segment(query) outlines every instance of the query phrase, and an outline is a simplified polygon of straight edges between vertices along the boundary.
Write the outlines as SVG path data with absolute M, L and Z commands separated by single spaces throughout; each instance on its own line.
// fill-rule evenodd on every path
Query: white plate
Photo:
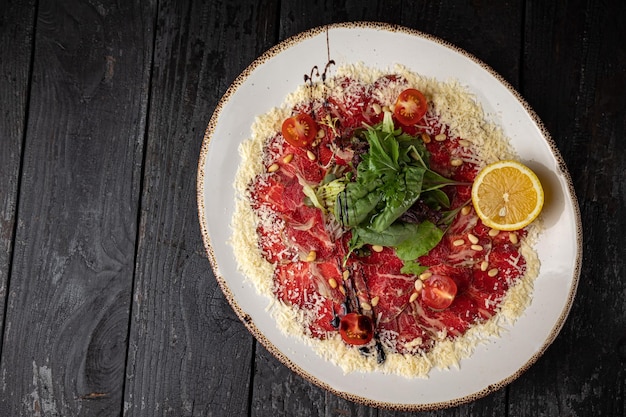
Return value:
M 535 362 L 556 337 L 568 314 L 576 291 L 582 258 L 580 214 L 569 174 L 559 152 L 538 118 L 525 101 L 501 77 L 471 55 L 440 40 L 409 29 L 375 23 L 349 23 L 314 29 L 289 39 L 271 49 L 255 61 L 238 77 L 219 103 L 209 123 L 200 155 L 197 180 L 199 215 L 204 243 L 218 282 L 234 310 L 259 341 L 293 371 L 340 396 L 372 406 L 410 410 L 422 410 L 451 406 L 476 399 L 509 383 Z M 536 280 L 532 302 L 521 317 L 499 337 L 479 346 L 471 356 L 461 361 L 460 369 L 432 370 L 428 379 L 413 379 L 377 373 L 358 373 L 344 374 L 340 368 L 322 359 L 309 347 L 294 338 L 284 336 L 266 310 L 268 302 L 238 270 L 231 246 L 225 243 L 231 236 L 230 224 L 235 202 L 233 183 L 239 163 L 238 145 L 250 136 L 254 118 L 283 103 L 286 96 L 297 89 L 314 66 L 323 68 L 329 57 L 338 65 L 360 63 L 385 70 L 398 63 L 415 72 L 444 81 L 455 78 L 475 95 L 485 110 L 502 128 L 523 161 L 537 172 L 546 190 L 546 201 L 543 214 L 545 229 L 536 246 L 541 262 L 541 272 Z

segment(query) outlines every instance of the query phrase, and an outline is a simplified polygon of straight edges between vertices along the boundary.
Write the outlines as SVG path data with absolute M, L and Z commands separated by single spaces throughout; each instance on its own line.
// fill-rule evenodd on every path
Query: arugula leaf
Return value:
M 380 130 L 385 133 L 395 133 L 394 124 L 392 116 L 392 113 L 389 111 L 385 111 L 383 115 L 383 120 L 380 125 Z
M 407 239 L 404 240 L 396 246 L 396 253 L 401 260 L 408 261 L 415 260 L 421 256 L 425 255 L 439 243 L 443 236 L 444 232 L 438 227 L 430 221 L 424 221 L 418 225 L 416 232 Z
M 351 228 L 352 236 L 348 246 L 349 251 L 346 258 L 366 244 L 394 247 L 399 258 L 406 262 L 403 270 L 412 274 L 425 268 L 414 261 L 421 256 L 425 255 L 437 245 L 445 232 L 432 222 L 410 223 L 397 220 L 420 199 L 433 210 L 440 210 L 450 208 L 450 200 L 447 194 L 442 191 L 443 187 L 460 183 L 442 176 L 429 168 L 429 154 L 422 140 L 404 133 L 401 129 L 394 129 L 394 123 L 390 112 L 385 112 L 382 123 L 359 132 L 369 145 L 369 150 L 361 155 L 361 161 L 357 167 L 357 174 L 354 181 L 345 178 L 345 188 L 337 194 L 334 209 L 335 216 L 343 225 Z M 455 217 L 456 210 L 443 212 L 446 226 Z
M 303 188 L 303 192 L 305 196 L 309 198 L 309 200 L 313 206 L 319 208 L 324 213 L 326 213 L 326 209 L 323 205 L 318 198 L 318 197 L 314 188 L 303 180 L 300 181 L 300 182 Z
M 399 222 L 394 223 L 382 232 L 378 232 L 368 227 L 356 227 L 351 230 L 353 234 L 352 239 L 361 246 L 354 246 L 354 250 L 366 244 L 392 247 L 396 247 L 418 232 L 419 225 L 411 223 Z
M 388 139 L 394 136 L 384 135 L 378 130 L 377 130 L 371 128 L 366 131 L 365 135 L 370 145 L 367 168 L 370 170 L 374 171 L 380 176 L 389 175 L 395 173 L 399 168 L 398 162 L 399 148 L 397 141 Z
M 421 274 L 426 271 L 429 267 L 425 266 L 423 266 L 417 262 L 405 262 L 403 266 L 400 271 L 403 274 L 411 274 L 419 276 Z

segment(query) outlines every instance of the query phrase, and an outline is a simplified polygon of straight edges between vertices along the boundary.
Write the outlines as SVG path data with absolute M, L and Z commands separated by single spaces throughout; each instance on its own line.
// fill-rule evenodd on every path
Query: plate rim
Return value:
M 537 361 L 554 341 L 560 332 L 571 310 L 577 290 L 582 266 L 583 240 L 581 215 L 578 201 L 571 176 L 556 144 L 541 120 L 529 104 L 515 88 L 490 66 L 469 52 L 439 37 L 411 28 L 396 24 L 372 21 L 355 21 L 335 23 L 314 27 L 291 36 L 271 47 L 255 59 L 237 76 L 217 103 L 205 131 L 198 161 L 196 183 L 196 192 L 198 214 L 203 243 L 216 280 L 229 304 L 240 320 L 259 343 L 289 369 L 306 380 L 342 398 L 368 406 L 399 411 L 428 411 L 453 407 L 474 401 L 500 389 L 517 379 Z M 220 272 L 209 234 L 204 203 L 205 166 L 209 151 L 212 136 L 223 108 L 235 92 L 255 69 L 285 50 L 305 40 L 333 29 L 369 29 L 406 34 L 432 41 L 461 55 L 478 65 L 492 76 L 513 96 L 536 125 L 549 148 L 558 166 L 558 174 L 562 176 L 569 191 L 569 199 L 572 205 L 576 239 L 575 251 L 576 255 L 572 275 L 571 288 L 564 306 L 550 333 L 541 346 L 517 371 L 497 382 L 465 396 L 445 401 L 426 403 L 397 403 L 375 400 L 359 395 L 339 390 L 307 372 L 291 360 L 266 337 L 255 325 L 251 317 L 239 306 L 226 280 Z

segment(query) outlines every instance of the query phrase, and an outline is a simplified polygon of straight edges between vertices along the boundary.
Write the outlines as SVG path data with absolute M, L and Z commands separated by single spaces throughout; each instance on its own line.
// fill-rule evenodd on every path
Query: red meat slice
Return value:
M 378 327 L 380 331 L 389 336 L 386 344 L 393 344 L 393 348 L 399 353 L 404 354 L 408 354 L 415 353 L 420 350 L 427 350 L 431 342 L 431 336 L 422 328 L 416 315 L 410 310 L 405 310 L 397 317 L 387 322 L 381 322 Z
M 266 206 L 270 208 L 274 211 L 283 214 L 290 213 L 303 204 L 304 198 L 304 194 L 301 186 L 296 178 L 290 178 L 279 172 L 258 176 L 251 186 L 251 201 L 252 207 L 258 210 L 261 206 Z
M 489 255 L 489 260 L 490 268 L 498 268 L 498 275 L 508 282 L 512 279 L 523 275 L 526 269 L 526 262 L 522 255 L 518 251 L 517 247 L 510 243 L 507 242 L 493 247 Z
M 376 313 L 380 315 L 380 322 L 387 322 L 397 317 L 406 308 L 411 294 L 414 290 L 414 284 L 416 277 L 400 273 L 403 264 L 390 248 L 385 248 L 382 253 L 372 252 L 372 255 L 362 260 L 361 267 L 366 284 L 371 298 L 378 297 L 378 303 L 376 307 Z
M 496 236 L 489 236 L 490 229 L 482 224 L 474 214 L 458 215 L 440 243 L 418 261 L 433 273 L 450 276 L 457 285 L 458 291 L 454 302 L 446 309 L 437 311 L 426 306 L 420 296 L 409 304 L 417 277 L 400 273 L 403 263 L 390 248 L 361 257 L 351 255 L 345 268 L 352 271 L 352 281 L 343 281 L 343 268 L 350 232 L 340 237 L 331 236 L 325 225 L 326 219 L 321 210 L 306 205 L 302 182 L 315 186 L 323 179 L 328 168 L 335 165 L 343 165 L 352 160 L 352 151 L 339 141 L 367 122 L 370 126 L 381 121 L 382 113 L 376 113 L 378 106 L 393 105 L 399 93 L 409 86 L 405 78 L 391 75 L 382 77 L 369 87 L 348 77 L 338 80 L 335 90 L 324 100 L 308 102 L 298 106 L 294 111 L 313 115 L 323 133 L 313 147 L 300 148 L 291 146 L 278 133 L 270 140 L 264 152 L 264 160 L 268 168 L 275 163 L 280 169 L 260 175 L 250 187 L 252 207 L 260 212 L 269 209 L 286 227 L 273 227 L 266 221 L 257 228 L 261 250 L 267 260 L 277 265 L 274 276 L 274 292 L 277 299 L 304 311 L 306 333 L 317 338 L 324 338 L 336 331 L 331 322 L 341 311 L 346 295 L 340 290 L 344 284 L 349 297 L 355 297 L 361 302 L 378 298 L 372 313 L 383 345 L 400 353 L 412 354 L 430 349 L 442 335 L 452 338 L 462 335 L 473 324 L 486 320 L 494 314 L 507 290 L 526 271 L 526 262 L 519 252 L 519 246 L 509 232 L 501 232 Z M 426 144 L 430 157 L 431 168 L 442 175 L 470 183 L 477 174 L 476 166 L 466 161 L 473 155 L 431 114 L 427 114 L 422 125 L 413 127 L 409 134 L 429 133 L 431 141 Z M 453 208 L 466 204 L 470 198 L 471 185 L 446 188 Z M 480 248 L 473 248 L 468 233 L 478 237 Z M 460 166 L 451 166 L 452 158 L 465 158 Z M 312 250 L 317 258 L 312 262 L 303 261 Z M 447 138 L 442 141 L 435 140 L 435 135 L 444 132 Z M 485 259 L 489 265 L 484 272 L 480 266 Z M 519 239 L 525 236 L 525 231 L 517 231 Z
M 472 280 L 472 274 L 471 269 L 464 267 L 457 267 L 445 264 L 439 264 L 432 266 L 427 270 L 433 274 L 445 275 L 453 279 L 457 287 L 457 293 L 459 294 L 467 290 Z
M 337 264 L 333 261 L 327 262 L 294 262 L 277 265 L 274 275 L 274 293 L 277 298 L 285 303 L 306 311 L 305 317 L 309 320 L 303 325 L 316 337 L 322 337 L 326 332 L 334 331 L 331 322 L 343 299 L 343 295 L 338 288 L 333 288 L 329 282 L 331 278 L 337 282 L 341 282 L 341 273 Z
M 252 207 L 257 210 L 262 206 L 266 205 L 276 211 L 282 212 L 285 211 L 285 205 L 282 196 L 284 192 L 285 186 L 273 176 L 264 175 L 256 178 L 250 188 L 251 202 Z
M 319 146 L 317 147 L 296 148 L 292 151 L 294 156 L 292 160 L 288 165 L 294 168 L 297 174 L 303 179 L 309 183 L 316 185 L 320 183 L 324 177 L 325 171 L 320 165 L 317 159 L 319 159 Z
M 459 319 L 455 327 L 462 335 L 471 325 L 481 318 L 480 309 L 474 300 L 466 292 L 464 293 L 458 294 L 451 306 L 446 310 L 451 315 Z M 443 319 L 444 323 L 445 319 Z
M 303 205 L 293 212 L 286 220 L 289 226 L 286 231 L 286 235 L 289 242 L 296 248 L 306 256 L 310 251 L 315 251 L 317 259 L 335 258 L 336 254 L 341 254 L 342 250 L 338 246 L 333 240 L 325 228 L 323 214 L 319 209 L 308 207 Z
M 407 307 L 410 295 L 413 291 L 415 278 L 408 276 L 399 274 L 387 273 L 383 273 L 371 267 L 366 269 L 365 268 L 370 295 L 372 298 L 379 297 L 378 303 L 376 307 L 376 312 L 380 315 L 379 322 L 385 322 L 395 319 Z
M 365 103 L 369 102 L 369 96 L 365 84 L 356 80 L 345 77 L 337 81 L 334 89 L 337 94 L 330 95 L 328 98 L 328 107 L 331 114 L 338 119 L 339 125 L 344 133 L 341 137 L 349 136 L 348 132 L 356 128 L 362 127 L 362 123 L 366 120 L 364 116 L 364 107 Z
M 276 263 L 287 257 L 294 257 L 294 253 L 289 254 L 287 247 L 284 242 L 283 235 L 284 231 L 283 228 L 272 227 L 270 228 L 259 225 L 257 228 L 257 235 L 259 238 L 259 244 L 262 255 L 269 263 Z

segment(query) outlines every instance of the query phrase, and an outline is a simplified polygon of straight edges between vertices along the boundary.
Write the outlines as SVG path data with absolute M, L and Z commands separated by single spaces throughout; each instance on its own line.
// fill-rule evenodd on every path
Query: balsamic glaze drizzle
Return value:
M 339 329 L 341 317 L 353 311 L 357 311 L 362 314 L 362 310 L 359 299 L 356 293 L 357 291 L 352 271 L 350 274 L 350 278 L 347 282 L 350 288 L 346 288 L 346 297 L 344 301 L 341 305 L 341 310 L 340 314 L 333 310 L 333 317 L 329 323 L 335 328 Z M 308 86 L 311 103 L 311 113 L 313 113 L 313 96 L 312 91 L 315 80 L 320 78 L 324 88 L 327 75 L 332 65 L 336 65 L 335 61 L 330 57 L 330 47 L 328 29 L 327 27 L 326 32 L 327 61 L 321 74 L 317 65 L 313 66 L 308 74 L 304 74 L 304 83 Z M 377 332 L 374 334 L 377 359 L 377 363 L 382 364 L 386 358 L 385 352 Z M 346 223 L 349 215 L 347 204 L 347 198 L 344 198 L 340 208 L 339 217 L 346 216 Z M 366 347 L 362 347 L 358 350 L 365 355 L 370 355 L 370 349 Z M 324 106 L 328 102 L 324 99 Z M 366 289 L 369 294 L 369 289 Z
M 309 84 L 309 87 L 312 87 L 314 77 L 321 77 L 321 81 L 324 83 L 326 79 L 328 71 L 331 65 L 336 65 L 335 61 L 330 58 L 330 49 L 329 42 L 328 27 L 326 30 L 327 61 L 324 67 L 322 74 L 320 75 L 317 65 L 313 67 L 308 75 L 306 73 L 304 76 L 304 82 Z

